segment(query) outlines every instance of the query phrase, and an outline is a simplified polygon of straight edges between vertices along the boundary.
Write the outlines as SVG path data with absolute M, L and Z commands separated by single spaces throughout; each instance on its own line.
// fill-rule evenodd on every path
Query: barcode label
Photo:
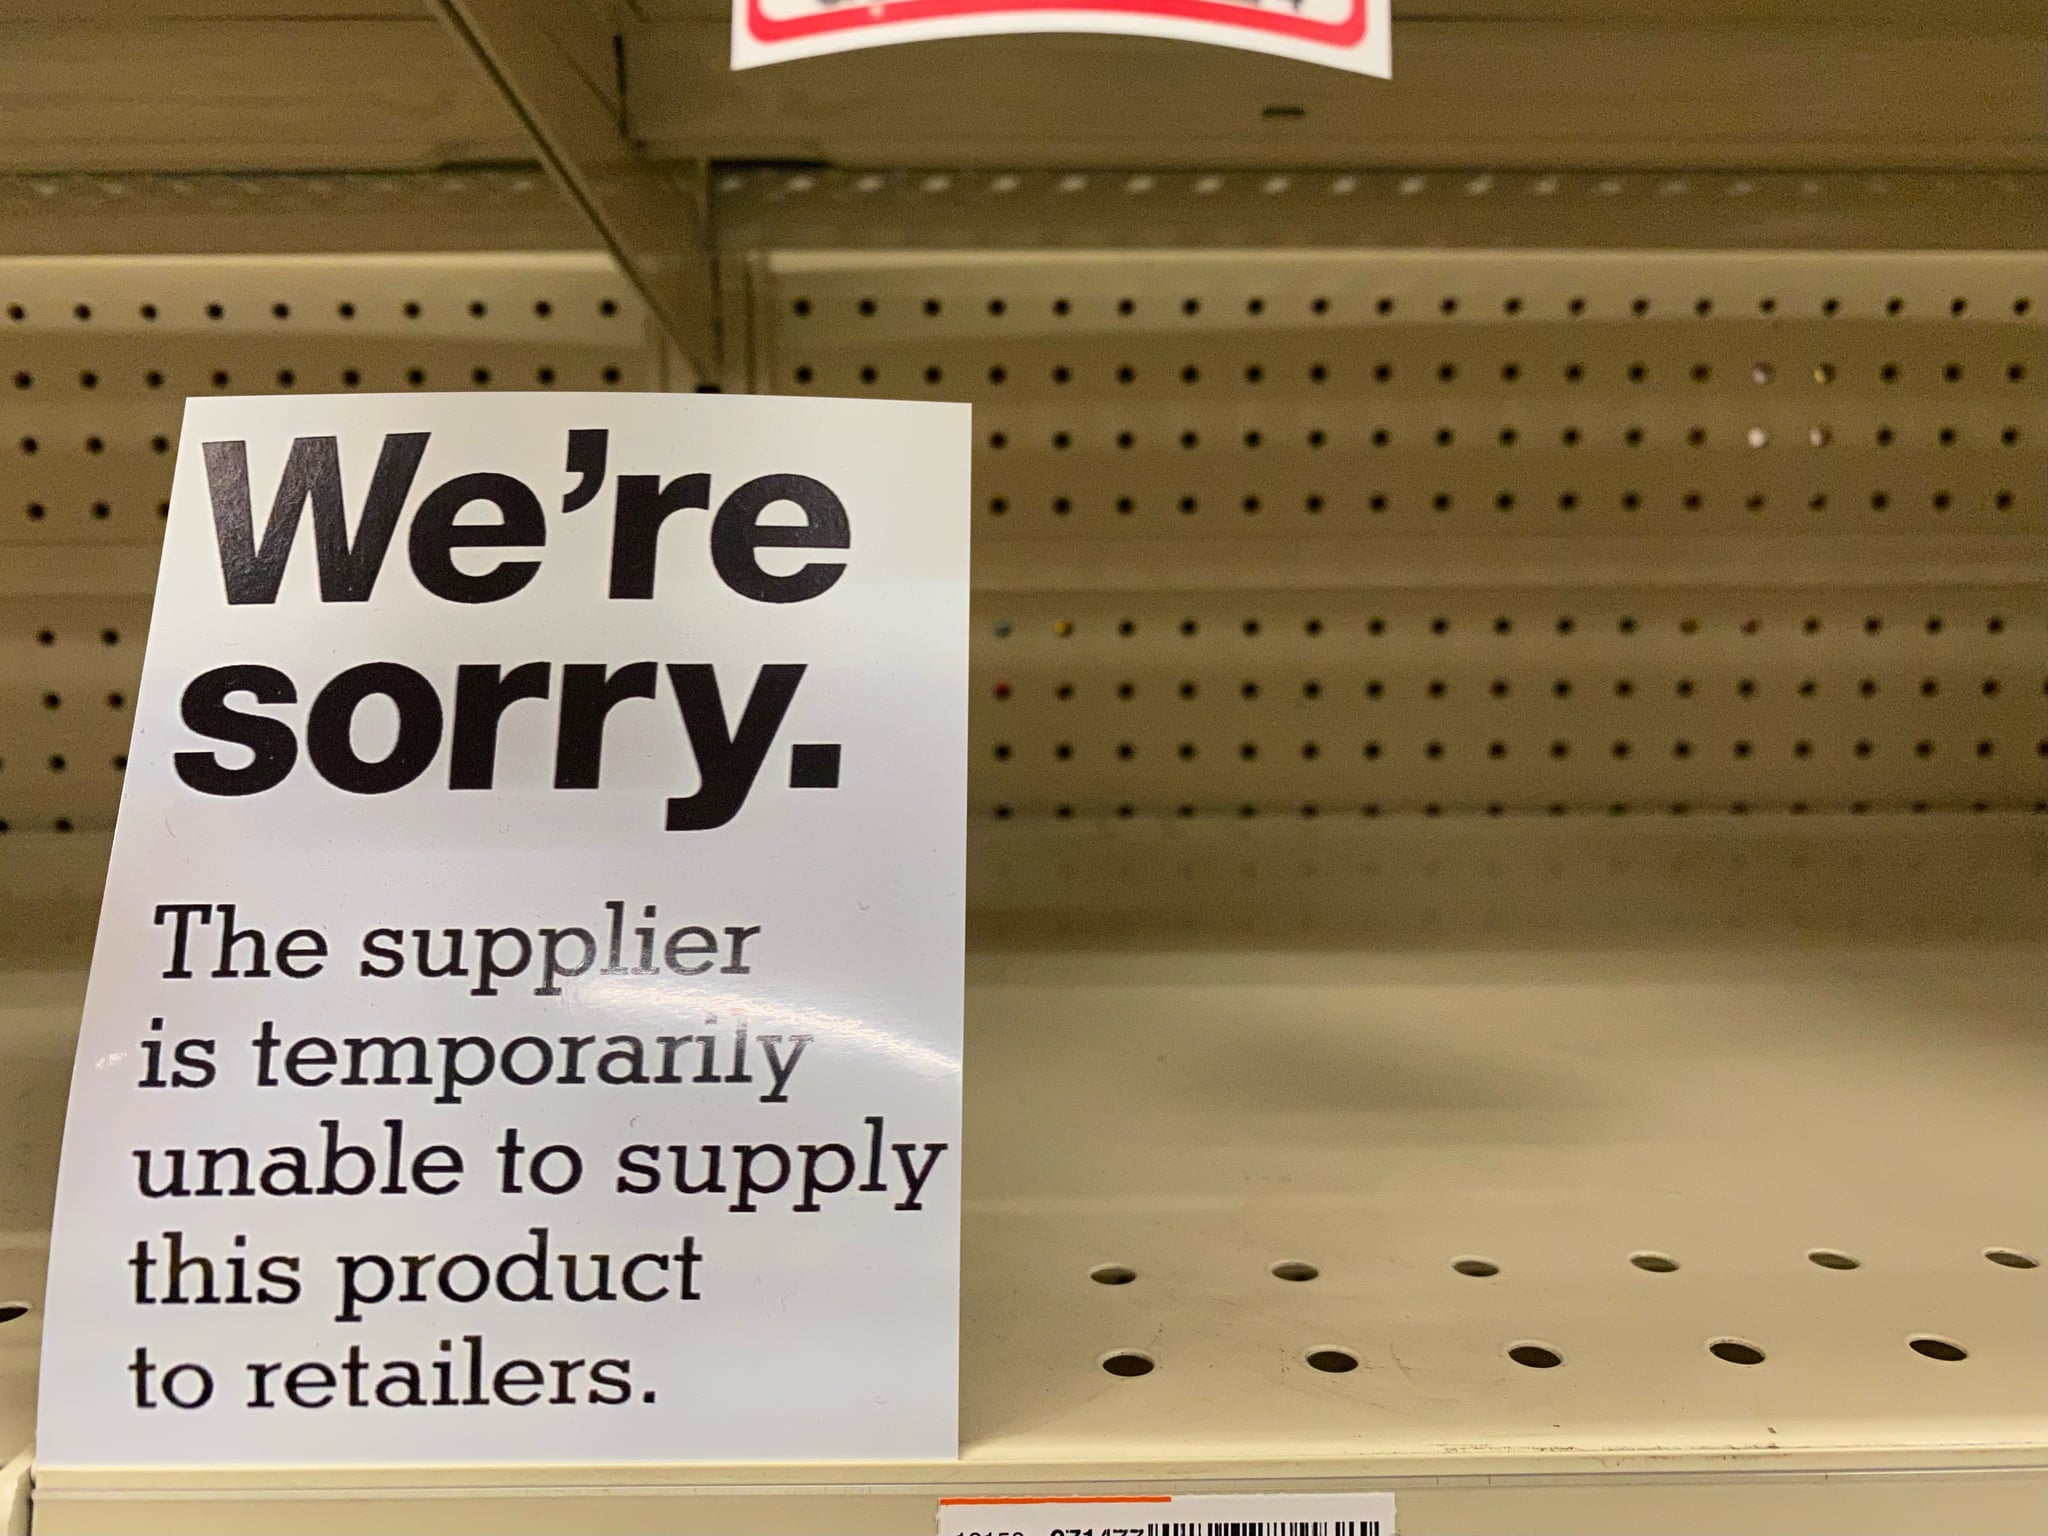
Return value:
M 1027 1496 L 947 1499 L 939 1502 L 938 1536 L 1395 1536 L 1393 1495 L 1385 1493 L 1190 1495 L 1142 1495 L 1055 1497 Z
M 1150 1523 L 1144 1528 L 1145 1536 L 1384 1536 L 1380 1520 L 1368 1518 L 1360 1520 L 1318 1521 L 1187 1521 Z

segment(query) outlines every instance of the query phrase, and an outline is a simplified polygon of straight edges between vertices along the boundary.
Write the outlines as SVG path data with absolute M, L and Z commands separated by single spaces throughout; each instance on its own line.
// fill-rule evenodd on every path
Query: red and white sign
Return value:
M 1384 78 L 1390 76 L 1389 0 L 864 0 L 734 0 L 731 65 L 737 70 L 786 60 L 889 44 L 949 38 L 1044 32 L 1119 34 L 1209 43 L 1283 56 Z

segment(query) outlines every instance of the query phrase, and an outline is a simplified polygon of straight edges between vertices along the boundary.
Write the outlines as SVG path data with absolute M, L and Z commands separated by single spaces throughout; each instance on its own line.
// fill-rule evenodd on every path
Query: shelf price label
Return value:
M 966 406 L 705 396 L 448 396 L 196 400 L 187 406 L 132 746 L 72 1085 L 50 1266 L 38 1446 L 51 1467 L 914 1459 L 955 1455 L 970 418 Z
M 1395 1536 L 1395 1502 L 1392 1493 L 1346 1493 L 1161 1495 L 957 1498 L 940 1501 L 937 1536 Z
M 1390 0 L 734 0 L 731 61 L 735 69 L 895 43 L 1022 33 L 1094 33 L 1159 38 L 1212 44 L 1276 55 L 1383 78 L 1391 77 Z

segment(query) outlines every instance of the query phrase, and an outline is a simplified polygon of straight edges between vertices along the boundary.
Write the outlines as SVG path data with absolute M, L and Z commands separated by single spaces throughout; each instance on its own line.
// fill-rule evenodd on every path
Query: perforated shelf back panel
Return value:
M 0 735 L 0 830 L 65 832 L 111 827 L 118 798 L 182 407 L 186 396 L 470 389 L 653 389 L 660 379 L 642 308 L 605 258 L 586 254 L 500 256 L 455 257 L 26 259 L 0 262 Z
M 409 390 L 653 388 L 641 308 L 603 257 L 463 257 L 455 258 L 139 258 L 0 261 L 0 398 L 5 398 L 0 543 L 36 551 L 88 542 L 155 543 L 184 398 L 221 394 L 395 392 Z
M 973 400 L 977 406 L 973 805 L 986 818 L 2037 810 L 2048 802 L 2044 354 L 2039 262 L 2027 254 L 1319 253 L 1259 255 L 782 256 L 755 263 L 753 365 L 763 388 Z M 640 312 L 599 257 L 26 259 L 1 266 L 0 819 L 17 830 L 104 830 L 113 822 L 181 396 L 256 390 L 656 387 L 661 376 Z
M 1161 539 L 1259 544 L 1346 539 L 1368 560 L 1373 540 L 1409 535 L 1581 538 L 1603 535 L 2037 535 L 2045 529 L 2042 268 L 2027 254 L 1888 254 L 1323 252 L 1304 254 L 782 259 L 774 265 L 765 316 L 773 388 L 828 394 L 971 400 L 977 404 L 979 539 L 986 545 L 1086 540 L 1114 577 L 1144 564 Z
M 977 801 L 994 815 L 1448 814 L 2048 809 L 2048 639 L 2037 591 L 2016 589 L 1705 590 L 1682 591 L 1552 590 L 1015 595 L 1004 601 L 977 656 L 972 742 Z
M 793 391 L 974 400 L 977 408 L 974 805 L 993 817 L 2048 809 L 2048 671 L 2040 549 L 2047 529 L 2040 263 L 2023 254 L 1324 253 L 778 258 L 760 276 L 765 382 Z

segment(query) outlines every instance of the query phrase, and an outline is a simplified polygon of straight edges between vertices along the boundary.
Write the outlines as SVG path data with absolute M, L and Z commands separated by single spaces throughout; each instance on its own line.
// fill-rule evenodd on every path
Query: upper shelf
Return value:
M 1065 36 L 984 39 L 868 51 L 739 73 L 728 69 L 723 9 L 709 0 L 681 0 L 624 29 L 625 119 L 650 152 L 684 159 L 1020 166 L 1443 166 L 1644 168 L 2031 169 L 2048 165 L 2048 12 L 2002 0 L 1928 16 L 1893 0 L 1847 0 L 1802 7 L 1723 0 L 1675 16 L 1645 0 L 1565 0 L 1482 6 L 1471 0 L 1400 13 L 1391 83 L 1224 49 L 1137 39 Z M 0 23 L 0 169 L 39 171 L 413 169 L 529 157 L 519 125 L 424 7 L 314 0 L 153 0 L 117 7 L 92 0 L 35 0 Z

